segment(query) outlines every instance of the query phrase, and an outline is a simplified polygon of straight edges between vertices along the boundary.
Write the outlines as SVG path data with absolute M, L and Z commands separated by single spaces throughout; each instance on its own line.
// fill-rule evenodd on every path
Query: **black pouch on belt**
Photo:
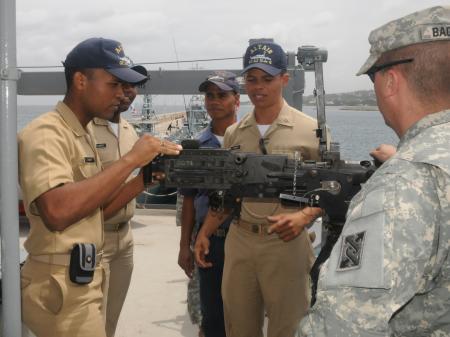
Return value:
M 89 243 L 78 243 L 74 245 L 71 253 L 69 271 L 70 280 L 74 283 L 82 285 L 90 283 L 93 279 L 96 263 L 96 248 L 95 244 Z

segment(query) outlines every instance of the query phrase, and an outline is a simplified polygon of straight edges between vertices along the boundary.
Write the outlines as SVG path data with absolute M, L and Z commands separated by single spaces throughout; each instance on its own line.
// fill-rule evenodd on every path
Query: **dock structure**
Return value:
M 150 133 L 153 135 L 161 137 L 168 137 L 175 133 L 183 127 L 187 119 L 186 112 L 183 111 L 179 112 L 173 112 L 160 114 L 156 114 L 147 118 L 133 117 L 127 118 L 127 121 L 134 126 L 138 133 L 144 133 L 142 132 Z

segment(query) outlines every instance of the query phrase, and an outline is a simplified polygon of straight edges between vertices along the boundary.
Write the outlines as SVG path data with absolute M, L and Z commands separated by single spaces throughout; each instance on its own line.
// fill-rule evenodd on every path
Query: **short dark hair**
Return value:
M 93 68 L 88 68 L 80 69 L 82 68 L 65 67 L 64 71 L 66 84 L 67 90 L 68 92 L 71 88 L 73 83 L 73 79 L 74 75 L 76 72 L 80 72 L 86 76 L 91 77 L 94 70 Z
M 432 103 L 436 101 L 449 100 L 450 96 L 450 62 L 448 62 L 448 55 L 450 55 L 450 41 L 436 41 L 425 43 L 412 45 L 387 52 L 383 54 L 377 62 L 377 64 L 382 63 L 386 63 L 408 58 L 414 59 L 413 62 L 399 65 L 397 67 L 405 77 L 411 90 L 415 92 L 417 98 L 424 103 Z

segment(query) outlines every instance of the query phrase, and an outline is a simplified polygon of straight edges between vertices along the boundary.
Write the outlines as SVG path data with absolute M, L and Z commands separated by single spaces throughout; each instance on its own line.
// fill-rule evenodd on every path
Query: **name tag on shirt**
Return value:
M 95 163 L 95 158 L 93 157 L 85 157 L 84 160 L 85 163 Z
M 106 148 L 106 143 L 98 143 L 100 144 L 96 144 L 96 148 Z

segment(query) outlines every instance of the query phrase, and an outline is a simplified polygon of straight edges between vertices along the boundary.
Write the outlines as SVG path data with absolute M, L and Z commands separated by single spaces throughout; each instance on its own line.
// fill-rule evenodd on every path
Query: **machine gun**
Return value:
M 152 172 L 164 172 L 165 178 L 162 184 L 166 187 L 175 187 L 204 189 L 215 191 L 211 195 L 210 204 L 214 209 L 234 208 L 238 206 L 243 198 L 263 199 L 268 198 L 279 198 L 282 203 L 290 205 L 320 207 L 325 211 L 331 223 L 336 224 L 342 224 L 345 220 L 345 216 L 350 200 L 361 189 L 361 184 L 365 182 L 376 169 L 368 160 L 357 163 L 351 163 L 340 161 L 330 163 L 326 162 L 302 161 L 297 158 L 289 159 L 287 155 L 264 155 L 252 153 L 236 153 L 226 149 L 188 149 L 183 150 L 179 156 L 161 156 L 152 162 Z M 183 144 L 184 148 L 192 146 L 192 140 Z
M 151 167 L 153 172 L 164 172 L 165 178 L 162 184 L 168 187 L 174 187 L 207 189 L 213 191 L 210 195 L 210 207 L 220 210 L 227 208 L 239 209 L 242 198 L 279 198 L 282 203 L 295 204 L 300 207 L 305 206 L 320 207 L 326 212 L 322 224 L 322 248 L 311 270 L 312 286 L 312 295 L 311 304 L 315 302 L 316 287 L 321 264 L 328 259 L 329 255 L 341 232 L 350 201 L 376 169 L 370 161 L 362 161 L 358 163 L 351 163 L 340 160 L 327 162 L 301 161 L 297 158 L 290 159 L 285 155 L 263 155 L 251 153 L 235 153 L 226 149 L 186 149 L 187 143 L 182 145 L 185 148 L 179 156 L 163 156 L 154 160 Z
M 311 46 L 299 47 L 296 57 L 301 67 L 305 70 L 314 71 L 316 88 L 314 92 L 316 98 L 318 127 L 315 132 L 319 140 L 320 161 L 301 161 L 296 153 L 293 160 L 286 155 L 263 155 L 251 153 L 235 153 L 226 149 L 192 149 L 196 146 L 184 145 L 184 149 L 180 155 L 175 157 L 167 156 L 157 158 L 152 164 L 152 172 L 164 172 L 165 176 L 163 183 L 166 187 L 196 188 L 217 191 L 210 198 L 210 205 L 218 209 L 238 207 L 243 198 L 279 198 L 282 203 L 296 204 L 301 207 L 306 205 L 322 208 L 326 214 L 323 222 L 322 249 L 312 269 L 313 291 L 312 304 L 315 300 L 315 294 L 320 266 L 328 257 L 341 232 L 350 201 L 376 169 L 370 161 L 352 163 L 340 160 L 339 144 L 330 142 L 326 125 L 324 89 L 322 63 L 327 61 L 327 51 Z
M 295 154 L 295 159 L 288 159 L 288 155 L 264 155 L 248 153 L 237 153 L 224 149 L 198 149 L 198 145 L 185 143 L 183 152 L 179 156 L 173 157 L 167 156 L 156 159 L 152 165 L 152 172 L 160 171 L 165 173 L 165 179 L 162 183 L 164 187 L 198 188 L 219 191 L 211 197 L 210 204 L 217 209 L 232 208 L 246 197 L 255 198 L 279 198 L 281 202 L 321 207 L 327 214 L 329 222 L 335 225 L 344 223 L 349 202 L 376 168 L 367 160 L 355 164 L 340 160 L 339 144 L 330 142 L 326 125 L 323 74 L 323 63 L 327 61 L 327 51 L 313 46 L 303 46 L 298 48 L 297 61 L 304 70 L 314 71 L 316 88 L 314 92 L 316 98 L 318 127 L 315 132 L 319 140 L 320 161 L 303 161 Z

